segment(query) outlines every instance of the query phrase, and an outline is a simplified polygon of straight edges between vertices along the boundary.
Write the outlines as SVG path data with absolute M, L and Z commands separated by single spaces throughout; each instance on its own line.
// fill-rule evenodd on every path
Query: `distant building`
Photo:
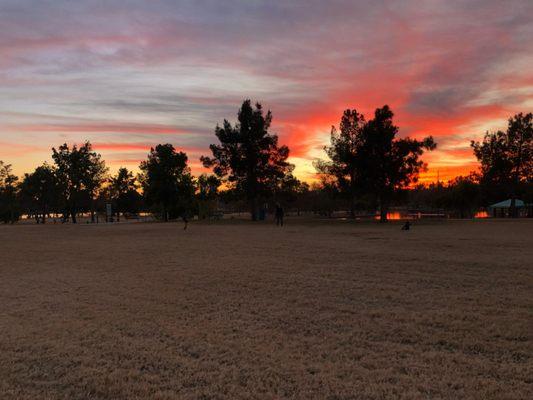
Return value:
M 493 204 L 488 207 L 488 213 L 493 217 L 510 217 L 511 198 L 503 201 Z M 522 200 L 516 199 L 515 202 L 515 206 L 517 210 L 517 216 L 522 217 L 531 216 L 531 205 L 526 205 Z

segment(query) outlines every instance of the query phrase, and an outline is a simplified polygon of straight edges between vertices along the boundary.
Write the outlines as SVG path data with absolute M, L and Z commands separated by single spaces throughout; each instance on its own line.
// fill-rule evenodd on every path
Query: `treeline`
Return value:
M 378 209 L 381 221 L 386 221 L 390 207 L 405 206 L 415 209 L 445 210 L 459 217 L 471 217 L 477 209 L 499 200 L 511 198 L 513 211 L 517 197 L 533 203 L 533 143 L 532 114 L 518 114 L 510 118 L 507 130 L 486 134 L 482 141 L 470 143 L 480 165 L 480 171 L 444 184 L 438 182 L 429 186 L 417 185 L 419 174 L 428 167 L 421 159 L 424 152 L 435 150 L 436 144 L 431 136 L 420 140 L 397 137 L 399 129 L 393 122 L 393 114 L 388 106 L 378 108 L 370 120 L 353 108 L 344 112 L 338 128 L 332 127 L 330 144 L 324 148 L 327 159 L 314 162 L 320 182 L 309 185 L 293 176 L 294 165 L 288 162 L 289 148 L 278 143 L 278 136 L 270 132 L 272 113 L 246 99 L 239 110 L 237 123 L 232 124 L 226 120 L 214 130 L 218 142 L 210 146 L 210 155 L 202 156 L 200 161 L 213 172 L 194 177 L 188 165 L 188 156 L 169 144 L 160 144 L 151 149 L 146 160 L 141 162 L 138 175 L 122 167 L 111 177 L 104 161 L 88 141 L 81 146 L 64 144 L 52 150 L 52 164 L 45 163 L 20 179 L 12 173 L 11 166 L 0 161 L 0 221 L 13 224 L 23 214 L 31 216 L 39 223 L 45 223 L 50 215 L 76 223 L 81 213 L 89 214 L 92 222 L 111 205 L 115 219 L 137 215 L 141 212 L 149 212 L 163 221 L 194 215 L 204 218 L 216 216 L 221 208 L 237 211 L 247 208 L 253 220 L 262 219 L 272 203 L 279 203 L 289 210 L 330 215 L 337 211 L 347 211 L 352 218 L 362 214 L 374 214 Z
M 393 114 L 388 106 L 376 110 L 373 119 L 368 120 L 356 110 L 345 110 L 338 129 L 332 128 L 330 145 L 324 148 L 329 159 L 317 161 L 315 167 L 321 178 L 323 189 L 330 193 L 330 197 L 346 198 L 352 218 L 357 211 L 380 209 L 380 220 L 384 221 L 391 205 L 408 207 L 414 210 L 438 211 L 462 218 L 472 217 L 478 209 L 502 200 L 511 198 L 510 216 L 517 216 L 516 200 L 520 197 L 528 203 L 533 203 L 533 114 L 517 114 L 509 119 L 506 131 L 487 132 L 481 142 L 471 141 L 471 147 L 480 164 L 480 169 L 465 176 L 459 176 L 445 184 L 437 182 L 428 186 L 417 185 L 419 172 L 428 169 L 420 158 L 423 153 L 435 149 L 436 145 L 432 137 L 416 140 L 408 138 L 396 138 L 398 127 L 393 124 Z

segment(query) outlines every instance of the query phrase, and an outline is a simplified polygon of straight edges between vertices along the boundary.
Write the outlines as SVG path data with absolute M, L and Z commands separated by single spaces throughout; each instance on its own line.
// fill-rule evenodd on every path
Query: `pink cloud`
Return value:
M 6 9 L 6 22 L 0 40 L 0 82 L 6 91 L 0 110 L 29 114 L 29 118 L 6 116 L 0 125 L 0 140 L 42 132 L 42 148 L 55 144 L 46 142 L 54 133 L 65 134 L 79 143 L 92 134 L 102 134 L 102 139 L 94 143 L 114 164 L 126 154 L 147 152 L 153 143 L 143 135 L 174 135 L 172 142 L 179 148 L 182 143 L 192 159 L 208 152 L 208 143 L 216 140 L 204 134 L 225 118 L 233 122 L 240 100 L 247 97 L 267 103 L 274 113 L 273 131 L 280 134 L 280 144 L 290 145 L 292 157 L 310 160 L 329 138 L 330 125 L 337 125 L 345 108 L 356 108 L 370 118 L 375 108 L 390 104 L 401 134 L 417 137 L 431 134 L 444 145 L 426 157 L 430 168 L 426 177 L 433 173 L 432 163 L 443 171 L 443 160 L 464 160 L 464 169 L 449 164 L 449 174 L 474 166 L 466 150 L 469 139 L 481 137 L 484 132 L 472 131 L 472 126 L 486 126 L 487 122 L 502 121 L 531 104 L 533 80 L 529 66 L 533 61 L 531 14 L 533 7 L 530 2 L 505 3 L 494 1 L 453 3 L 436 1 L 429 4 L 412 1 L 398 3 L 294 1 L 269 3 L 268 7 L 255 2 L 187 3 L 158 2 L 153 4 L 133 0 L 127 7 L 119 3 L 96 7 L 91 3 L 58 1 L 46 8 L 32 7 L 30 2 Z M 151 123 L 127 122 L 130 117 Z M 75 119 L 79 115 L 90 116 L 93 120 Z

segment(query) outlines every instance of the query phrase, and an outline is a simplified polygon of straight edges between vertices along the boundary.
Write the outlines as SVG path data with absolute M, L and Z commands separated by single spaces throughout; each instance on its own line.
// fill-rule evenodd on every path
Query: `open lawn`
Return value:
M 533 221 L 453 221 L 420 223 L 408 232 L 401 232 L 397 223 L 289 221 L 283 230 L 266 223 L 256 225 L 246 222 L 192 223 L 185 232 L 180 224 L 135 223 L 114 225 L 32 225 L 0 226 L 0 399 L 391 399 L 533 399 Z

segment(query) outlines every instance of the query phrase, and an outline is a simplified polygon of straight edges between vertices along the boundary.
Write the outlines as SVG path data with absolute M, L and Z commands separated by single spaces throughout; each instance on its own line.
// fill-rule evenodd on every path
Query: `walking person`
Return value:
M 187 230 L 189 220 L 188 217 L 187 212 L 184 212 L 182 215 L 182 220 L 184 223 L 184 225 L 183 230 Z
M 276 216 L 276 225 L 279 226 L 283 227 L 284 221 L 284 211 L 280 204 L 278 203 L 276 203 L 275 218 Z

